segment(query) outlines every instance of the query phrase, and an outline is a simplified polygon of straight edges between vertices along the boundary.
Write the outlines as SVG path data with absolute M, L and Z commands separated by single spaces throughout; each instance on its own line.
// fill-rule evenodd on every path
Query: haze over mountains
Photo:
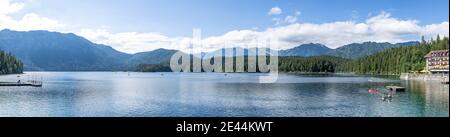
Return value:
M 112 70 L 133 70 L 138 64 L 158 64 L 168 62 L 173 54 L 177 52 L 177 50 L 160 49 L 152 51 L 133 54 L 129 54 L 118 51 L 108 46 L 94 43 L 84 38 L 71 33 L 66 34 L 57 32 L 39 31 L 32 31 L 24 32 L 8 30 L 2 30 L 0 33 L 0 49 L 13 54 L 23 61 L 25 65 L 25 70 L 60 71 L 89 71 Z M 324 45 L 311 43 L 312 44 L 304 44 L 294 48 L 280 51 L 279 56 L 300 56 L 304 57 L 319 56 L 333 56 L 352 59 L 370 55 L 389 48 L 394 48 L 402 46 L 410 46 L 417 45 L 419 42 L 410 42 L 394 44 L 386 43 L 367 42 L 363 43 L 346 45 L 336 49 L 331 49 Z M 238 50 L 245 50 L 244 55 L 255 55 L 258 49 L 250 49 L 234 48 Z M 211 54 L 221 53 L 223 50 L 217 50 Z M 243 56 L 240 54 L 229 54 L 228 56 Z

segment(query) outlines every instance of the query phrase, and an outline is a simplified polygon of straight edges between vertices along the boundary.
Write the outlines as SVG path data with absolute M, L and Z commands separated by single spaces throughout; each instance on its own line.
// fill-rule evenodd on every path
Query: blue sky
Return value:
M 203 37 L 224 37 L 228 33 L 236 31 L 248 30 L 266 34 L 268 29 L 298 29 L 291 37 L 297 36 L 302 38 L 285 41 L 293 46 L 304 43 L 313 42 L 328 44 L 334 48 L 343 44 L 373 39 L 377 41 L 397 42 L 417 38 L 421 35 L 428 35 L 443 32 L 448 35 L 445 31 L 435 31 L 443 28 L 448 30 L 449 4 L 448 0 L 329 0 L 201 0 L 64 0 L 0 0 L 1 1 L 8 1 L 9 5 L 19 4 L 20 9 L 0 12 L 0 30 L 3 17 L 3 28 L 10 28 L 20 30 L 44 29 L 65 32 L 72 32 L 86 37 L 95 42 L 108 44 L 116 48 L 130 53 L 154 49 L 158 47 L 169 48 L 179 48 L 177 47 L 164 47 L 164 41 L 169 41 L 191 37 L 193 28 L 201 28 Z M 375 31 L 380 35 L 374 36 L 370 35 L 355 41 L 320 41 L 318 36 L 305 36 L 301 32 L 307 30 L 308 24 L 319 25 L 311 27 L 323 28 L 328 26 L 324 24 L 337 22 L 354 22 L 353 26 L 363 23 L 367 24 L 370 31 Z M 380 16 L 379 20 L 397 25 L 405 26 L 401 31 L 394 27 L 384 28 L 368 23 L 368 19 Z M 151 42 L 139 41 L 125 42 L 128 40 L 116 41 L 101 39 L 97 37 L 117 36 L 117 34 L 133 34 L 124 36 L 130 40 L 143 38 L 152 39 Z M 280 14 L 268 15 L 269 11 L 276 7 L 282 10 Z M 441 28 L 425 29 L 429 26 L 440 24 Z M 344 25 L 337 23 L 329 26 L 349 28 Z M 253 35 L 253 32 L 236 32 L 237 36 L 243 33 Z M 44 22 L 39 24 L 31 24 L 25 21 L 31 21 L 36 22 Z M 13 22 L 19 25 L 5 24 L 5 22 Z M 390 37 L 381 37 L 381 35 L 393 35 Z M 288 21 L 288 15 L 292 20 Z M 339 43 L 337 46 L 332 43 Z
M 302 13 L 299 22 L 320 23 L 353 19 L 356 20 L 362 20 L 371 14 L 374 15 L 382 11 L 388 11 L 396 17 L 402 19 L 412 19 L 419 20 L 421 24 L 438 23 L 436 22 L 448 21 L 449 11 L 449 0 L 434 0 L 432 1 L 422 0 L 312 0 L 202 0 L 94 0 L 35 0 L 30 4 L 28 9 L 22 12 L 34 12 L 40 15 L 73 24 L 79 25 L 86 28 L 93 28 L 105 26 L 111 27 L 115 32 L 126 31 L 146 32 L 151 31 L 160 32 L 169 36 L 191 35 L 192 28 L 203 28 L 203 35 L 219 35 L 231 30 L 242 29 L 247 29 L 257 27 L 261 29 L 273 26 L 272 17 L 267 15 L 268 9 L 277 6 L 283 9 L 283 13 L 279 16 L 294 14 L 297 10 Z

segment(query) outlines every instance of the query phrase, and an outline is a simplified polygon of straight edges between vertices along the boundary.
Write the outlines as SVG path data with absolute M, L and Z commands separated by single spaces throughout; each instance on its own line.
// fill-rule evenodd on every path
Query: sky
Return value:
M 449 32 L 449 0 L 443 0 L 304 0 L 166 0 L 28 0 L 0 0 L 0 29 L 9 29 L 21 31 L 44 30 L 72 33 L 82 36 L 96 43 L 109 45 L 122 52 L 133 53 L 148 51 L 160 48 L 186 50 L 192 42 L 193 29 L 201 29 L 202 35 L 202 47 L 197 47 L 195 51 L 204 50 L 213 50 L 226 45 L 243 46 L 255 39 L 259 40 L 273 38 L 279 40 L 279 49 L 285 49 L 308 43 L 320 43 L 332 48 L 337 48 L 346 44 L 370 41 L 395 43 L 413 40 L 419 40 L 421 36 L 432 37 L 438 34 L 448 36 Z

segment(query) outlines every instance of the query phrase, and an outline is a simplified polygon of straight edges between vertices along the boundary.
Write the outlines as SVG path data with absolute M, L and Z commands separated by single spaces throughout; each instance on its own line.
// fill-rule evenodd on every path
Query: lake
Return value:
M 316 117 L 390 117 L 394 116 L 407 117 L 449 117 L 449 86 L 439 83 L 408 81 L 402 81 L 395 78 L 348 75 L 310 75 L 280 74 L 277 83 L 258 83 L 258 77 L 265 74 L 232 73 L 228 74 L 216 73 L 138 73 L 116 72 L 26 72 L 26 74 L 0 76 L 0 82 L 33 79 L 43 80 L 43 87 L 0 87 L 0 116 L 13 117 L 103 117 L 173 117 L 177 116 L 186 117 L 214 117 L 218 116 L 223 117 Z M 406 87 L 406 92 L 396 92 L 391 101 L 381 101 L 380 94 L 368 93 L 368 89 L 388 86 L 389 85 L 397 85 Z

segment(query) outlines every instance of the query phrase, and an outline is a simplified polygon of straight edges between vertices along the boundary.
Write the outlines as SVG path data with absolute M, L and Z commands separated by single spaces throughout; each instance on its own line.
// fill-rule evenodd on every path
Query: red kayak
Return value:
M 374 93 L 383 92 L 380 90 L 371 89 L 367 91 L 370 93 Z

